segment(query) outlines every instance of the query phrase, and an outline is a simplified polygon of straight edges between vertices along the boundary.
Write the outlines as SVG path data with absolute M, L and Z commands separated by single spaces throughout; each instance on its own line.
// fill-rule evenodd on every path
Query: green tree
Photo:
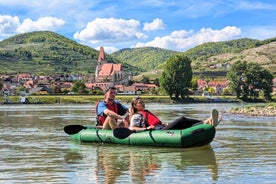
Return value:
M 74 82 L 72 89 L 72 91 L 76 93 L 81 94 L 87 93 L 84 81 L 80 80 L 78 80 Z
M 161 87 L 169 94 L 172 99 L 173 94 L 178 99 L 180 95 L 182 99 L 189 95 L 188 94 L 188 88 L 191 87 L 192 74 L 191 61 L 189 58 L 184 55 L 176 55 L 171 57 L 166 61 L 166 62 L 164 66 L 164 70 L 161 75 L 160 82 Z
M 245 101 L 252 98 L 257 99 L 259 96 L 259 91 L 262 90 L 264 94 L 264 96 L 266 100 L 271 100 L 272 84 L 273 76 L 270 71 L 261 67 L 258 63 L 254 63 L 252 62 L 248 63 L 244 61 L 239 61 L 235 63 L 234 63 L 230 70 L 227 74 L 227 77 L 230 82 L 230 88 L 234 91 L 236 92 L 237 97 Z
M 157 77 L 154 81 L 154 84 L 158 86 L 160 86 L 159 81 L 159 79 Z
M 265 99 L 270 101 L 271 99 L 271 94 L 273 86 L 273 80 L 274 76 L 273 75 L 270 71 L 266 69 L 262 69 L 260 73 L 260 77 L 261 81 L 260 88 L 263 90 L 264 96 Z
M 1 78 L 0 81 L 0 90 L 2 90 L 3 86 L 4 86 Z
M 16 89 L 16 93 L 19 94 L 21 90 L 22 91 L 27 91 L 25 87 L 21 85 Z
M 150 81 L 149 77 L 143 76 L 142 78 L 142 82 L 145 84 L 149 84 L 150 82 Z
M 229 83 L 230 89 L 232 89 L 236 94 L 237 98 L 241 98 L 243 86 L 245 83 L 245 78 L 246 62 L 244 61 L 236 61 L 231 67 L 230 71 L 228 72 L 227 73 L 227 78 L 230 82 Z
M 196 91 L 198 87 L 197 82 L 198 78 L 197 77 L 193 77 L 191 82 L 191 86 L 193 91 Z

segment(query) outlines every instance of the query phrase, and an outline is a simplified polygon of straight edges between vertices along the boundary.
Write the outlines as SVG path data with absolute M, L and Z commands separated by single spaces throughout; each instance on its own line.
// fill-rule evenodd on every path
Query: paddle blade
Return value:
M 113 131 L 114 138 L 115 137 L 120 139 L 124 139 L 131 135 L 133 133 L 134 133 L 136 132 L 127 128 L 115 128 Z
M 79 133 L 80 131 L 87 128 L 87 127 L 80 125 L 67 125 L 69 126 L 65 126 L 64 129 L 65 133 L 66 133 L 70 135 Z

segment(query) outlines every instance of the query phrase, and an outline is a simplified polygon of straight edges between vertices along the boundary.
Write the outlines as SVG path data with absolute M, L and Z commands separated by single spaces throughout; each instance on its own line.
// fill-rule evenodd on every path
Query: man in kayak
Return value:
M 172 129 L 183 129 L 188 128 L 196 124 L 200 124 L 204 123 L 209 124 L 216 127 L 219 123 L 221 119 L 221 117 L 219 117 L 217 109 L 213 109 L 211 113 L 211 117 L 210 117 L 204 121 L 193 119 L 189 119 L 183 116 L 178 118 L 171 123 L 169 124 L 162 123 L 160 119 L 152 113 L 149 111 L 145 109 L 145 104 L 142 99 L 141 97 L 137 97 L 131 102 L 130 115 L 130 124 L 129 128 L 133 130 L 141 130 L 139 131 L 150 129 L 161 129 L 165 130 Z
M 104 95 L 104 100 L 98 102 L 97 106 L 96 104 L 97 125 L 98 126 L 102 127 L 104 129 L 114 129 L 119 127 L 118 123 L 117 125 L 117 120 L 121 119 L 124 124 L 124 128 L 129 126 L 128 116 L 126 114 L 128 111 L 128 107 L 127 107 L 122 104 L 117 100 L 115 100 L 116 94 L 116 87 L 112 86 L 112 87 L 107 88 Z

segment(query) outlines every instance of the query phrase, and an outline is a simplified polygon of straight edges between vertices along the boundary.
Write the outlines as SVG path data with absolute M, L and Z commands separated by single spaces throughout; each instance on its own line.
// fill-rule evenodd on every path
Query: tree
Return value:
M 191 82 L 191 86 L 193 91 L 196 91 L 198 87 L 197 83 L 198 79 L 197 77 L 193 77 Z
M 246 63 L 245 61 L 241 62 L 242 61 L 236 61 L 231 67 L 230 71 L 228 72 L 227 73 L 227 79 L 230 80 L 229 85 L 231 90 L 232 89 L 236 94 L 237 98 L 241 98 L 243 86 L 245 81 L 244 77 L 244 73 L 246 68 Z
M 20 94 L 21 91 L 26 91 L 26 88 L 22 85 L 20 85 L 16 90 L 17 94 Z
M 149 84 L 150 82 L 149 77 L 143 76 L 142 78 L 142 82 L 145 84 Z
M 160 86 L 159 81 L 159 79 L 157 77 L 154 81 L 154 84 L 158 86 Z
M 268 70 L 266 69 L 262 69 L 260 73 L 260 77 L 261 81 L 260 87 L 263 91 L 264 93 L 264 97 L 265 99 L 270 101 L 271 99 L 271 94 L 273 86 L 273 78 L 274 78 L 272 73 Z
M 227 77 L 230 82 L 230 88 L 234 91 L 236 92 L 236 96 L 241 99 L 245 101 L 252 98 L 257 99 L 259 96 L 259 92 L 261 89 L 264 93 L 264 96 L 266 100 L 270 100 L 271 98 L 272 86 L 273 75 L 267 70 L 262 68 L 258 63 L 254 63 L 252 62 L 248 63 L 244 61 L 239 61 L 235 63 L 234 63 L 231 68 L 229 72 L 227 73 Z
M 78 80 L 74 82 L 72 89 L 72 91 L 77 93 L 80 94 L 87 93 L 86 88 L 84 81 L 80 80 Z
M 171 57 L 166 61 L 166 62 L 164 66 L 164 70 L 161 75 L 160 82 L 160 86 L 170 95 L 171 99 L 174 94 L 177 99 L 180 95 L 182 99 L 189 95 L 188 94 L 188 88 L 191 87 L 192 74 L 191 61 L 189 58 L 183 55 L 176 55 Z
M 3 84 L 2 79 L 0 79 L 0 91 L 1 91 L 4 85 Z

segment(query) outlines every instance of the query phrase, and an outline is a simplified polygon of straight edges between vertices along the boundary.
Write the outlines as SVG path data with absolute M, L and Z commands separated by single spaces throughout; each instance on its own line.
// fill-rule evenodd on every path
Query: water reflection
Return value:
M 183 175 L 191 175 L 190 168 L 194 171 L 198 170 L 200 171 L 205 170 L 204 173 L 206 174 L 205 178 L 211 178 L 212 181 L 217 181 L 218 177 L 218 166 L 215 154 L 211 146 L 206 146 L 202 147 L 185 149 L 173 148 L 151 148 L 128 146 L 106 145 L 99 145 L 93 144 L 93 146 L 86 144 L 81 144 L 79 150 L 74 148 L 64 156 L 64 160 L 68 164 L 67 167 L 77 167 L 74 169 L 79 169 L 78 164 L 94 156 L 95 158 L 89 161 L 91 162 L 95 162 L 95 169 L 91 174 L 90 178 L 94 178 L 100 183 L 104 182 L 109 184 L 114 183 L 126 182 L 127 179 L 134 183 L 143 183 L 151 181 L 155 181 L 162 179 L 162 183 L 169 182 L 173 176 L 174 182 L 183 182 Z M 75 146 L 79 146 L 74 141 Z M 91 153 L 88 156 L 87 153 Z
M 223 120 L 217 128 L 216 136 L 209 146 L 185 149 L 177 148 L 156 148 L 118 145 L 102 144 L 87 144 L 70 141 L 69 137 L 63 131 L 63 127 L 70 124 L 80 124 L 93 125 L 94 117 L 93 105 L 44 105 L 38 106 L 32 105 L 12 106 L 0 106 L 0 183 L 7 183 L 126 183 L 226 183 L 275 183 L 276 156 L 276 117 L 250 117 L 239 115 L 223 114 Z M 204 119 L 209 116 L 210 108 L 217 108 L 222 112 L 228 110 L 237 104 L 149 104 L 149 109 L 160 116 L 165 122 L 170 121 L 181 115 L 185 115 L 194 118 Z

